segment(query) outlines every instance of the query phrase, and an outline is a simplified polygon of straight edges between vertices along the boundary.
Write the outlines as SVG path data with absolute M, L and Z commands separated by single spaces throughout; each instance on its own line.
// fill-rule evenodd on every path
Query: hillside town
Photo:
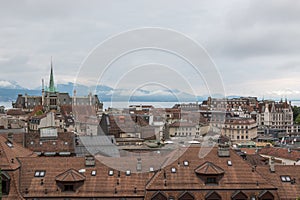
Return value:
M 77 96 L 75 87 L 72 95 L 55 89 L 53 69 L 51 64 L 48 88 L 43 83 L 40 97 L 20 93 L 9 110 L 1 106 L 0 122 L 0 145 L 1 195 L 2 199 L 135 199 L 167 200 L 176 199 L 182 200 L 201 199 L 249 199 L 253 200 L 280 199 L 293 199 L 300 198 L 300 124 L 295 123 L 294 108 L 288 98 L 279 101 L 262 99 L 255 97 L 219 98 L 208 97 L 204 102 L 179 103 L 169 108 L 156 108 L 152 105 L 134 104 L 126 108 L 111 108 L 103 109 L 103 101 L 96 94 L 88 93 L 84 96 Z M 151 158 L 150 154 L 165 154 L 163 157 Z M 170 155 L 179 153 L 172 160 Z M 106 162 L 117 164 L 115 168 Z M 208 151 L 201 156 L 199 152 Z M 138 158 L 131 155 L 136 154 Z

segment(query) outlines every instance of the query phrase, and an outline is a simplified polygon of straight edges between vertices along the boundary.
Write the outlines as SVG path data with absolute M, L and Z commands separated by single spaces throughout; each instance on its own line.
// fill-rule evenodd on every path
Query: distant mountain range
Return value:
M 127 89 L 114 89 L 111 87 L 105 85 L 93 86 L 88 86 L 76 84 L 76 90 L 77 96 L 87 96 L 89 92 L 91 92 L 98 95 L 101 101 L 130 101 L 167 102 L 175 102 L 179 101 L 184 102 L 189 102 L 202 101 L 208 97 L 202 96 L 196 96 L 180 91 L 176 89 L 168 90 L 157 90 L 153 91 L 141 89 L 139 89 L 133 92 Z M 14 81 L 0 80 L 0 101 L 2 102 L 15 101 L 19 93 L 24 95 L 24 94 L 40 96 L 41 94 L 41 88 L 30 89 L 22 87 L 16 82 Z M 74 83 L 69 82 L 65 84 L 58 84 L 56 89 L 60 92 L 66 92 L 73 96 L 74 87 Z

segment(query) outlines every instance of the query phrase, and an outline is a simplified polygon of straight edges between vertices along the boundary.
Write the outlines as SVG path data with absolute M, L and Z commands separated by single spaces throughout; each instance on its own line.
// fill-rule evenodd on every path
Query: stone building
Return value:
M 13 108 L 20 108 L 25 111 L 29 112 L 33 111 L 36 106 L 43 106 L 43 110 L 46 111 L 52 110 L 56 110 L 60 111 L 62 105 L 86 105 L 91 106 L 98 112 L 102 111 L 103 103 L 99 99 L 97 95 L 92 95 L 92 93 L 89 93 L 88 96 L 82 97 L 76 95 L 76 90 L 75 90 L 72 98 L 68 93 L 60 92 L 56 89 L 54 82 L 54 78 L 52 62 L 51 63 L 51 68 L 49 81 L 49 85 L 45 90 L 43 81 L 42 87 L 41 96 L 30 96 L 26 94 L 24 96 L 21 94 L 18 95 L 16 102 L 13 103 Z

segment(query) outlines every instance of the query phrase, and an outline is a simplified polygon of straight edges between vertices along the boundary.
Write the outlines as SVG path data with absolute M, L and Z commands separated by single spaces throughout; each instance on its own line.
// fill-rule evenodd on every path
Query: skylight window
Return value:
M 187 161 L 185 161 L 183 162 L 184 166 L 189 166 L 189 162 Z
M 7 141 L 6 143 L 9 148 L 12 148 L 13 146 L 13 144 L 11 142 Z
M 114 171 L 113 170 L 109 170 L 108 174 L 109 176 L 113 176 L 114 175 Z
M 282 182 L 291 182 L 291 180 L 290 176 L 280 176 Z
M 174 167 L 172 167 L 171 170 L 172 173 L 176 173 L 176 168 Z
M 228 166 L 232 166 L 232 164 L 231 160 L 228 160 L 227 163 Z
M 97 174 L 96 170 L 92 170 L 94 171 L 91 171 L 91 175 L 94 176 L 96 176 L 96 172 Z
M 131 175 L 131 171 L 130 170 L 126 170 L 125 174 L 127 175 L 125 176 L 130 176 Z
M 46 172 L 47 171 L 42 170 L 38 170 L 36 171 L 35 172 L 34 177 L 44 177 Z
M 40 177 L 44 177 L 45 175 L 45 171 L 40 171 Z

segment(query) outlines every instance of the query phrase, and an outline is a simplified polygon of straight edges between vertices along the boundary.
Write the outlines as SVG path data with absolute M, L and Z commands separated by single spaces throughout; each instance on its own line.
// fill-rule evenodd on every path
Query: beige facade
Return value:
M 222 125 L 222 134 L 231 138 L 232 141 L 247 141 L 251 140 L 256 137 L 257 137 L 257 125 L 255 120 L 250 118 L 233 118 L 226 120 L 225 124 Z

